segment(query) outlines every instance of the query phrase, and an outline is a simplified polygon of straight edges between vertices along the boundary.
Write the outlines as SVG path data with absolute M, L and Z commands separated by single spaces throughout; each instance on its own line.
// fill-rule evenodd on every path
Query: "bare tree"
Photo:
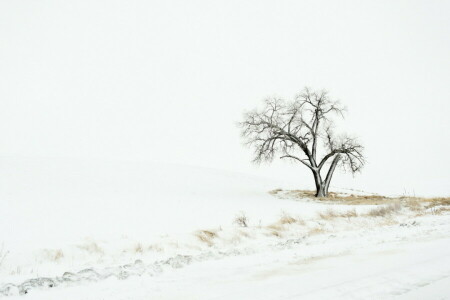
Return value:
M 287 102 L 277 98 L 269 98 L 264 101 L 265 105 L 264 110 L 256 110 L 246 113 L 243 122 L 238 124 L 242 130 L 242 135 L 247 145 L 254 148 L 255 153 L 254 162 L 272 161 L 275 155 L 281 155 L 280 158 L 287 159 L 298 162 L 310 169 L 314 177 L 317 197 L 326 197 L 333 174 L 338 165 L 354 173 L 360 171 L 364 164 L 363 147 L 356 140 L 345 135 L 336 135 L 333 130 L 332 115 L 342 117 L 345 109 L 337 102 L 330 99 L 326 91 L 318 92 L 305 88 L 302 93 L 298 94 L 293 101 Z M 324 165 L 328 167 L 325 178 L 321 175 Z M 318 159 L 318 148 L 323 148 L 319 153 L 322 158 Z

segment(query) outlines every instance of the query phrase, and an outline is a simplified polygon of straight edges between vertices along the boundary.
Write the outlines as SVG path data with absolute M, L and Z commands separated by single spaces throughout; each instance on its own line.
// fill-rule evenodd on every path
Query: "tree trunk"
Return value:
M 316 197 L 326 197 L 327 195 L 324 185 L 323 184 L 321 185 L 317 188 L 316 189 Z
M 332 162 L 326 177 L 324 184 L 324 192 L 325 196 L 328 196 L 328 191 L 331 180 L 338 162 L 339 162 L 340 158 L 340 155 L 336 155 Z
M 320 174 L 320 170 L 314 169 L 316 170 L 312 170 L 314 177 L 316 189 L 316 197 L 327 197 L 328 195 L 328 191 L 332 176 L 340 159 L 340 155 L 336 155 L 333 160 L 327 173 L 327 175 L 324 181 L 322 179 Z
M 325 188 L 325 186 L 320 175 L 320 172 L 316 171 L 313 171 L 314 178 L 315 182 L 316 190 L 316 197 L 326 197 Z

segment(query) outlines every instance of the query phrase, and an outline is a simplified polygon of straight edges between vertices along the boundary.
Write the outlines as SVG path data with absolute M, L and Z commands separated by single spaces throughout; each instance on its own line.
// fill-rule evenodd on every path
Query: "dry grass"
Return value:
M 329 220 L 337 218 L 351 218 L 358 217 L 358 214 L 355 209 L 344 211 L 346 212 L 338 212 L 330 208 L 327 209 L 327 210 L 323 212 L 319 212 L 318 215 L 321 219 L 325 220 Z
M 435 198 L 418 198 L 421 199 L 425 204 L 427 209 L 428 208 L 439 206 L 450 206 L 450 197 L 439 197 Z
M 213 231 L 209 230 L 200 230 L 195 233 L 195 236 L 201 241 L 205 243 L 209 246 L 211 246 L 215 243 L 213 243 L 213 239 L 217 237 L 217 233 Z
M 271 224 L 266 227 L 267 228 L 270 230 L 279 231 L 279 232 L 283 231 L 287 230 L 286 229 L 283 225 L 278 223 L 273 223 L 275 224 Z
M 278 238 L 282 238 L 283 236 L 283 235 L 280 231 L 274 230 L 270 230 L 269 233 L 269 235 L 274 236 Z
M 309 236 L 314 235 L 321 234 L 325 232 L 325 231 L 326 230 L 321 227 L 313 227 L 315 228 L 311 228 L 308 232 L 308 234 Z
M 284 190 L 280 189 L 282 188 L 277 188 L 279 189 L 276 189 L 269 191 L 269 194 L 275 195 Z
M 340 204 L 359 205 L 372 205 L 391 204 L 394 202 L 401 202 L 410 208 L 420 210 L 420 207 L 423 203 L 428 208 L 436 206 L 450 206 L 450 197 L 437 197 L 433 198 L 415 197 L 401 196 L 403 197 L 389 197 L 375 194 L 369 195 L 357 195 L 353 194 L 343 195 L 338 193 L 330 192 L 328 197 L 315 197 L 315 191 L 305 190 L 292 190 L 283 192 L 287 195 L 294 198 L 311 198 L 318 201 L 339 202 Z M 282 191 L 280 188 L 270 192 L 270 193 L 275 195 Z
M 352 195 L 344 196 L 338 196 L 334 197 L 334 199 L 346 204 L 357 205 L 365 205 L 370 204 L 377 205 L 391 203 L 393 199 L 388 197 L 377 195 L 356 195 L 350 194 Z
M 315 199 L 319 201 L 331 201 L 335 202 L 338 201 L 345 204 L 357 205 L 372 204 L 387 204 L 393 199 L 391 198 L 379 195 L 356 195 L 352 194 L 348 195 L 343 195 L 333 192 L 329 192 L 328 197 L 315 197 L 315 191 L 303 190 L 293 190 L 289 191 L 286 191 L 286 195 L 296 198 L 310 198 Z M 273 190 L 271 194 L 276 194 Z
M 327 209 L 327 210 L 323 212 L 319 212 L 318 214 L 321 219 L 328 220 L 335 218 L 339 216 L 339 214 L 332 209 L 330 208 Z
M 238 233 L 239 235 L 245 237 L 245 238 L 249 238 L 250 236 L 251 235 L 247 232 L 243 230 L 239 230 Z
M 161 245 L 157 244 L 152 244 L 150 245 L 146 248 L 150 251 L 159 252 L 163 252 L 164 250 L 164 249 Z
M 275 236 L 279 238 L 283 237 L 283 236 L 282 232 L 286 230 L 285 226 L 282 224 L 278 222 L 276 223 L 271 224 L 265 227 L 268 231 L 268 235 L 271 236 Z
M 340 214 L 341 217 L 349 218 L 358 217 L 358 215 L 355 209 L 351 209 L 353 210 L 349 210 Z
M 134 249 L 133 249 L 135 253 L 138 253 L 142 254 L 144 252 L 144 248 L 142 244 L 141 243 L 137 243 L 134 247 Z
M 48 260 L 56 262 L 60 260 L 64 257 L 64 254 L 62 250 L 61 249 L 57 249 L 53 250 L 46 249 L 45 251 L 44 249 L 44 253 Z
M 367 216 L 376 217 L 383 217 L 391 215 L 394 213 L 399 211 L 400 209 L 401 211 L 401 207 L 400 203 L 396 203 L 394 204 L 390 204 L 392 205 L 378 207 L 371 210 L 367 213 Z
M 412 211 L 418 212 L 423 211 L 424 207 L 422 202 L 415 198 L 410 198 L 406 199 L 402 199 L 402 205 L 408 208 Z
M 291 224 L 298 223 L 299 221 L 299 220 L 293 217 L 286 213 L 283 213 L 280 218 L 278 222 L 281 224 Z
M 104 250 L 94 241 L 92 241 L 85 244 L 77 246 L 79 248 L 86 251 L 90 253 L 104 254 Z
M 235 218 L 233 223 L 239 226 L 244 227 L 248 227 L 249 223 L 249 219 L 248 218 L 245 214 L 244 212 L 240 212 Z
M 430 209 L 430 213 L 434 215 L 439 215 L 450 212 L 450 207 L 433 207 L 431 208 Z

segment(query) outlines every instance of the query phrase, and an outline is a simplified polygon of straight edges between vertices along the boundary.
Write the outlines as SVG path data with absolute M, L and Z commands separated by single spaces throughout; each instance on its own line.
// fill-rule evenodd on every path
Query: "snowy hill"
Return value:
M 8 236 L 5 242 L 24 241 L 29 245 L 30 239 L 42 244 L 54 241 L 70 240 L 77 237 L 131 234 L 149 236 L 148 234 L 187 231 L 209 225 L 228 224 L 237 212 L 249 210 L 262 217 L 273 211 L 274 199 L 266 192 L 280 186 L 266 179 L 218 170 L 175 165 L 154 164 L 134 162 L 28 158 L 24 159 L 10 158 L 0 158 L 0 217 L 2 236 Z
M 7 266 L 13 269 L 19 265 L 31 272 L 36 272 L 35 260 L 45 262 L 48 255 L 41 253 L 46 249 L 63 249 L 69 245 L 76 245 L 87 240 L 120 243 L 128 239 L 141 242 L 149 242 L 166 235 L 186 234 L 199 229 L 221 226 L 230 226 L 238 213 L 245 212 L 253 223 L 261 219 L 275 219 L 284 210 L 294 210 L 294 203 L 277 201 L 266 192 L 272 189 L 282 187 L 267 179 L 211 169 L 183 166 L 120 161 L 107 161 L 36 158 L 14 158 L 2 157 L 0 161 L 0 243 L 10 252 L 0 272 L 7 270 Z M 84 259 L 74 258 L 70 263 L 75 267 Z M 16 275 L 25 275 L 23 270 Z M 65 256 L 71 255 L 70 251 Z
M 367 195 L 361 192 L 339 193 L 353 201 L 348 203 L 336 200 L 322 201 L 311 199 L 304 192 L 280 189 L 294 187 L 288 182 L 280 182 L 248 175 L 204 168 L 136 162 L 2 157 L 0 163 L 0 294 L 35 299 L 187 299 L 252 299 L 256 294 L 258 299 L 300 298 L 307 299 L 390 298 L 400 294 L 405 299 L 423 299 L 423 295 L 448 296 L 449 258 L 446 250 L 449 246 L 450 222 L 446 198 L 440 198 L 434 204 L 425 199 L 398 199 Z M 238 216 L 246 222 L 236 222 Z

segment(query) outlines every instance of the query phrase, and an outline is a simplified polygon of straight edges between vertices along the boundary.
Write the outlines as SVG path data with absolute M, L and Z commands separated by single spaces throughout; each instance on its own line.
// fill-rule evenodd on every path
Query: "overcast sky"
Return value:
M 384 193 L 450 195 L 450 121 L 450 1 L 145 1 L 79 0 L 75 1 L 1 0 L 0 5 L 0 156 L 37 156 L 143 160 L 179 163 L 226 169 L 298 181 L 299 188 L 312 187 L 313 181 L 307 169 L 300 165 L 281 163 L 256 167 L 250 163 L 251 151 L 243 147 L 236 124 L 243 112 L 258 106 L 263 98 L 275 95 L 290 99 L 305 86 L 326 90 L 349 108 L 344 129 L 359 137 L 366 147 L 368 164 L 360 176 L 335 176 L 332 185 Z

